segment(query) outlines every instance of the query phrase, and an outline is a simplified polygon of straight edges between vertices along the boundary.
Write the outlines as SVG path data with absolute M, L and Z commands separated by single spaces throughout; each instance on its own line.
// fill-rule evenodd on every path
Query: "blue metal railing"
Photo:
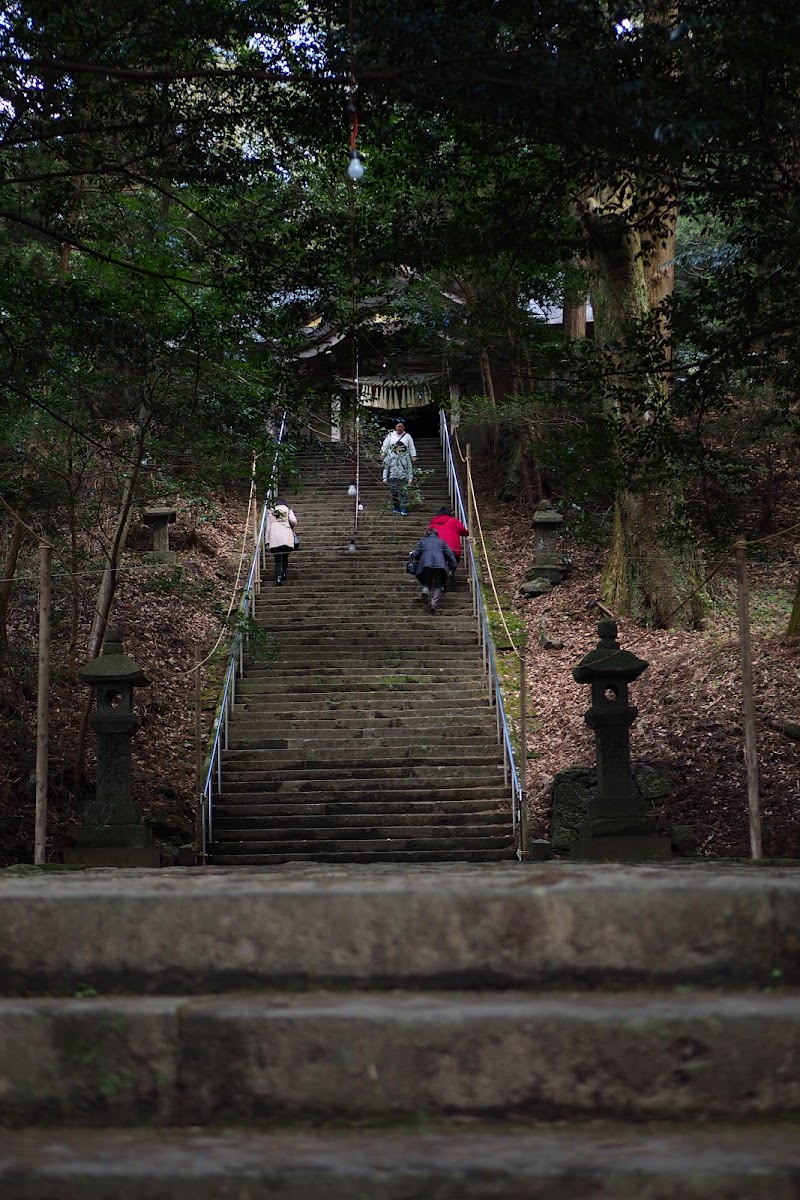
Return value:
M 527 825 L 524 809 L 526 803 L 524 781 L 520 783 L 520 773 L 516 764 L 510 724 L 503 701 L 502 686 L 497 667 L 496 653 L 484 603 L 478 567 L 471 539 L 465 545 L 465 555 L 474 611 L 477 621 L 480 646 L 489 689 L 489 702 L 496 709 L 498 742 L 503 745 L 505 785 L 510 787 L 513 832 L 520 857 L 526 852 Z M 467 516 L 455 463 L 446 413 L 442 408 L 440 412 L 440 437 L 448 480 L 448 491 L 454 513 L 463 524 L 468 525 Z M 525 753 L 523 746 L 523 762 Z
M 268 517 L 277 493 L 280 446 L 285 435 L 287 414 L 284 410 L 276 440 L 276 451 L 265 495 L 250 571 L 236 612 L 234 633 L 230 656 L 217 708 L 213 740 L 206 761 L 205 782 L 200 796 L 201 820 L 201 846 L 202 862 L 206 861 L 207 849 L 213 837 L 213 797 L 222 790 L 222 752 L 228 748 L 229 717 L 236 698 L 236 681 L 243 673 L 244 653 L 248 639 L 247 619 L 254 617 L 256 601 L 260 587 L 262 569 L 265 565 L 266 554 L 265 537 Z

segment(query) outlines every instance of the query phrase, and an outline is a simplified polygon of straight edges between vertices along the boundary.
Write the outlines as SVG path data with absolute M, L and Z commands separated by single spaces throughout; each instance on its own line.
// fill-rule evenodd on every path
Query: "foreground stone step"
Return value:
M 731 1200 L 796 1200 L 800 1155 L 800 1129 L 792 1125 L 777 1129 L 766 1125 L 694 1130 L 642 1130 L 602 1124 L 546 1128 L 471 1126 L 358 1131 L 339 1129 L 309 1132 L 294 1129 L 205 1131 L 189 1130 L 75 1130 L 0 1133 L 0 1192 L 9 1200 L 215 1200 L 428 1200 Z
M 607 994 L 494 992 L 446 993 L 270 992 L 247 995 L 0 1000 L 0 1027 L 5 1043 L 0 1125 L 43 1123 L 218 1125 L 261 1122 L 278 1115 L 285 1120 L 354 1120 L 420 1116 L 659 1119 L 783 1117 L 800 1114 L 800 993 Z
M 459 864 L 432 867 L 290 866 L 277 871 L 181 868 L 0 873 L 0 977 L 3 993 L 71 993 L 87 985 L 100 991 L 203 992 L 284 984 L 387 987 L 413 986 L 551 987 L 555 985 L 619 987 L 627 983 L 680 987 L 696 984 L 800 985 L 800 868 L 716 864 L 611 865 L 509 862 L 473 868 Z

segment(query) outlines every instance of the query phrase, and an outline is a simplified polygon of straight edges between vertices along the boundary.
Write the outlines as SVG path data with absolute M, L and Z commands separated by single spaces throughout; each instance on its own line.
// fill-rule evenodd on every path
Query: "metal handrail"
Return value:
M 473 602 L 473 612 L 477 620 L 480 646 L 489 688 L 489 703 L 496 708 L 498 742 L 502 742 L 504 757 L 504 783 L 511 788 L 512 827 L 520 856 L 526 851 L 523 845 L 525 826 L 523 807 L 526 802 L 524 787 L 520 782 L 520 773 L 516 764 L 510 724 L 503 701 L 502 686 L 496 663 L 496 653 L 485 607 L 477 564 L 471 540 L 467 540 L 465 548 L 468 576 Z M 455 514 L 463 524 L 467 524 L 466 513 L 453 454 L 446 412 L 440 408 L 440 437 L 448 480 L 448 491 Z
M 213 809 L 214 781 L 216 776 L 216 792 L 222 792 L 222 751 L 228 749 L 229 715 L 236 698 L 236 679 L 243 674 L 244 654 L 247 638 L 245 617 L 255 615 L 255 605 L 261 581 L 261 569 L 265 561 L 265 535 L 267 520 L 277 492 L 279 455 L 287 424 L 287 413 L 284 409 L 276 442 L 276 450 L 266 491 L 250 571 L 236 613 L 236 623 L 229 661 L 220 695 L 214 726 L 214 737 L 206 761 L 205 781 L 199 800 L 201 811 L 201 861 L 206 862 L 207 848 L 213 837 Z

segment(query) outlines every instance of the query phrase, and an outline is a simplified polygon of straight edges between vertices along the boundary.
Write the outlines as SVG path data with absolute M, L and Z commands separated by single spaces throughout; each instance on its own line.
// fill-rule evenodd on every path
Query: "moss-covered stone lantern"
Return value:
M 100 655 L 79 669 L 79 678 L 95 688 L 95 708 L 89 719 L 97 737 L 97 771 L 96 794 L 86 802 L 84 823 L 75 836 L 75 846 L 65 851 L 65 862 L 109 866 L 159 866 L 159 856 L 150 830 L 143 824 L 141 810 L 132 797 L 131 778 L 131 739 L 141 723 L 133 708 L 134 686 L 149 686 L 149 682 L 134 659 L 123 652 L 120 631 L 115 626 L 108 626 Z
M 591 706 L 584 719 L 595 732 L 597 787 L 590 801 L 586 824 L 570 853 L 576 858 L 627 860 L 668 857 L 671 852 L 671 839 L 655 835 L 655 822 L 650 802 L 638 791 L 631 772 L 629 730 L 639 711 L 629 703 L 628 688 L 648 667 L 648 663 L 619 646 L 616 621 L 604 618 L 598 625 L 599 642 L 572 671 L 576 682 L 591 684 Z

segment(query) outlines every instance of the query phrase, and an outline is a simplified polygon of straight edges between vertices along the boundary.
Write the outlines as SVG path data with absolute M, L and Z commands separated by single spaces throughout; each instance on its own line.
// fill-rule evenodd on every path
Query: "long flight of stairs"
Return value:
M 228 747 L 223 756 L 222 790 L 214 805 L 211 861 L 220 865 L 263 865 L 290 862 L 488 861 L 513 857 L 512 820 L 494 711 L 491 707 L 464 570 L 433 615 L 421 602 L 419 583 L 404 571 L 405 561 L 439 506 L 449 503 L 439 442 L 427 438 L 417 442 L 422 498 L 405 517 L 393 515 L 378 461 L 361 462 L 359 513 L 353 549 L 354 501 L 347 493 L 353 462 L 344 447 L 327 446 L 300 456 L 298 486 L 281 494 L 297 514 L 301 549 L 290 558 L 288 580 L 280 588 L 267 573 L 255 613 L 264 637 L 252 640 L 230 722 Z

